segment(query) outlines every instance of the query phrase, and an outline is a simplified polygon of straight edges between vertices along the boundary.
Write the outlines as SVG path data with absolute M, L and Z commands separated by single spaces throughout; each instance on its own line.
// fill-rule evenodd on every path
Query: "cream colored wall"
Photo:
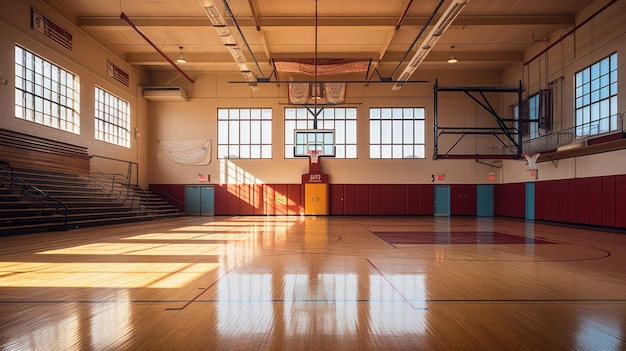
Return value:
M 287 104 L 287 87 L 264 83 L 259 91 L 252 91 L 246 85 L 228 83 L 242 80 L 241 75 L 205 74 L 190 73 L 196 80 L 191 83 L 172 73 L 158 73 L 151 76 L 146 72 L 135 69 L 81 31 L 74 23 L 40 1 L 26 0 L 6 5 L 0 15 L 0 50 L 4 59 L 0 60 L 0 78 L 9 79 L 8 85 L 0 85 L 0 126 L 5 128 L 88 147 L 90 153 L 140 163 L 141 185 L 152 183 L 197 183 L 198 175 L 210 175 L 212 183 L 299 183 L 301 174 L 307 172 L 307 159 L 283 159 L 283 111 Z M 399 91 L 392 91 L 388 84 L 348 85 L 346 105 L 358 108 L 358 160 L 323 159 L 323 168 L 333 183 L 429 183 L 432 175 L 445 174 L 446 179 L 435 183 L 490 183 L 528 181 L 524 161 L 505 161 L 493 167 L 470 160 L 433 160 L 433 84 L 437 78 L 441 86 L 471 85 L 476 86 L 515 86 L 522 80 L 528 96 L 547 86 L 556 88 L 554 129 L 570 128 L 573 124 L 573 74 L 584 67 L 626 46 L 625 31 L 626 25 L 620 14 L 626 11 L 625 2 L 619 2 L 529 65 L 515 64 L 502 71 L 418 71 L 411 79 L 429 81 L 423 84 L 407 84 Z M 13 52 L 16 43 L 81 76 L 81 135 L 75 135 L 14 118 Z M 369 160 L 368 155 L 368 108 L 381 106 L 425 106 L 427 111 L 426 158 L 415 160 Z M 216 160 L 216 112 L 218 107 L 271 107 L 274 114 L 274 154 L 271 160 Z M 93 94 L 95 84 L 128 101 L 131 106 L 131 130 L 139 130 L 139 138 L 131 138 L 131 148 L 127 149 L 93 140 Z M 539 164 L 539 180 L 626 173 L 623 165 L 624 151 L 606 153 Z M 158 160 L 158 143 L 159 139 L 209 139 L 213 140 L 212 161 L 209 166 L 182 166 Z M 480 123 L 493 123 L 487 113 L 461 93 L 440 93 L 439 125 L 472 127 Z M 30 28 L 30 9 L 31 5 L 73 34 L 73 51 L 66 50 Z M 191 95 L 188 103 L 149 103 L 141 97 L 142 86 L 167 83 L 183 87 Z M 106 71 L 107 59 L 130 74 L 130 86 L 126 87 L 109 77 Z M 482 152 L 496 145 L 490 140 L 480 138 L 474 143 L 458 145 L 454 152 Z M 516 100 L 515 94 L 498 94 L 489 97 L 502 113 Z M 598 9 L 605 2 L 596 0 L 577 20 L 582 21 Z M 626 91 L 626 70 L 619 69 L 619 93 Z M 541 42 L 525 55 L 529 59 L 549 44 Z M 626 100 L 619 98 L 619 111 L 626 111 Z M 440 140 L 440 154 L 452 143 Z M 494 181 L 487 180 L 489 170 L 497 175 Z M 549 38 L 553 41 L 565 33 L 565 29 Z M 626 56 L 619 51 L 618 58 L 622 64 Z
M 574 77 L 575 73 L 613 53 L 618 51 L 618 112 L 623 115 L 626 111 L 626 99 L 623 92 L 626 91 L 626 70 L 621 68 L 626 66 L 626 52 L 621 49 L 626 48 L 626 23 L 622 14 L 626 12 L 626 2 L 619 1 L 557 44 L 545 53 L 526 65 L 513 65 L 504 71 L 504 85 L 518 84 L 521 79 L 525 88 L 524 98 L 534 94 L 541 89 L 553 88 L 553 132 L 570 128 L 575 125 L 574 108 Z M 622 150 L 611 152 L 538 163 L 538 181 L 545 180 L 626 174 L 626 152 Z M 526 161 L 505 161 L 502 181 L 506 183 L 533 181 L 526 170 Z M 567 33 L 565 29 L 550 35 L 550 41 L 537 43 L 533 49 L 526 53 L 525 60 L 529 61 L 547 47 Z M 596 1 L 577 16 L 577 23 L 584 21 L 601 8 L 607 2 L 603 1 Z M 516 102 L 508 97 L 502 103 L 501 108 L 506 108 Z
M 142 168 L 149 164 L 146 139 L 136 139 L 131 136 L 131 148 L 125 148 L 95 140 L 94 135 L 94 89 L 98 86 L 129 102 L 131 114 L 131 129 L 147 130 L 147 103 L 142 99 L 137 99 L 141 92 L 137 84 L 144 84 L 148 76 L 145 72 L 135 69 L 92 39 L 73 23 L 42 2 L 34 0 L 25 0 L 8 3 L 0 14 L 0 50 L 2 57 L 0 61 L 0 76 L 9 80 L 8 85 L 0 85 L 0 126 L 7 129 L 73 144 L 87 147 L 90 154 L 120 159 L 140 163 Z M 14 103 L 14 59 L 15 45 L 19 45 L 79 76 L 81 88 L 80 107 L 80 135 L 74 134 L 15 118 Z M 70 51 L 30 28 L 31 6 L 43 13 L 49 18 L 72 34 L 73 47 Z M 107 76 L 107 59 L 131 75 L 129 88 Z M 147 185 L 147 170 L 140 170 L 140 184 Z
M 286 85 L 262 84 L 259 91 L 254 91 L 246 85 L 229 83 L 229 81 L 241 81 L 242 77 L 238 75 L 208 74 L 196 75 L 189 71 L 196 81 L 192 84 L 179 78 L 174 84 L 185 88 L 190 97 L 188 102 L 152 102 L 149 107 L 150 183 L 191 184 L 198 183 L 198 175 L 210 176 L 211 183 L 300 183 L 302 174 L 308 172 L 308 160 L 304 158 L 284 159 L 284 144 L 283 113 L 288 101 Z M 436 183 L 488 183 L 487 174 L 491 170 L 498 174 L 498 169 L 483 165 L 471 160 L 433 160 L 433 85 L 438 78 L 440 86 L 463 85 L 498 86 L 502 79 L 500 71 L 445 71 L 413 76 L 413 80 L 427 80 L 428 83 L 407 84 L 399 91 L 391 91 L 391 84 L 348 84 L 346 92 L 346 106 L 358 108 L 358 159 L 322 159 L 322 170 L 329 174 L 331 183 L 431 183 L 431 175 L 445 174 L 445 180 Z M 426 159 L 390 160 L 369 160 L 369 107 L 425 106 L 427 113 L 426 141 Z M 217 140 L 216 127 L 217 109 L 232 107 L 263 107 L 273 109 L 273 158 L 264 160 L 231 159 L 227 160 L 216 159 Z M 475 126 L 478 120 L 493 125 L 493 118 L 462 93 L 446 93 L 440 95 L 439 125 L 456 126 Z M 160 159 L 158 155 L 159 140 L 172 140 L 179 141 L 212 139 L 212 162 L 206 166 L 187 166 Z M 172 74 L 163 74 L 155 77 L 155 84 L 172 80 Z M 491 96 L 495 101 L 499 104 L 498 96 Z

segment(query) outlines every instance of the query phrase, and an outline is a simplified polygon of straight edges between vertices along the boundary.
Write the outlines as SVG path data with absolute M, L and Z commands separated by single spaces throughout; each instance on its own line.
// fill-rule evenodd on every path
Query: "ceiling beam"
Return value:
M 459 60 L 459 64 L 465 63 L 488 62 L 522 62 L 524 57 L 522 52 L 514 51 L 485 52 L 479 51 L 455 51 L 455 55 Z M 228 53 L 202 52 L 185 53 L 185 55 L 188 65 L 212 65 L 224 63 L 229 63 L 234 65 L 231 57 Z M 337 52 L 338 53 L 325 53 L 322 58 L 332 58 L 373 59 L 372 64 L 385 64 L 391 62 L 396 63 L 402 56 L 403 52 L 386 52 L 383 59 L 378 58 L 379 53 L 371 52 L 373 53 L 349 54 Z M 137 53 L 133 54 L 128 54 L 124 57 L 126 62 L 133 65 L 166 65 L 161 56 L 155 53 Z M 449 56 L 449 50 L 444 51 L 432 51 L 424 61 L 426 63 L 431 63 L 446 62 Z M 311 59 L 311 53 L 306 54 L 274 54 L 272 59 L 276 60 L 299 59 Z M 262 57 L 260 63 L 266 63 L 269 59 Z M 173 57 L 179 53 L 172 53 Z
M 486 26 L 537 25 L 575 25 L 575 16 L 564 16 L 555 15 L 551 16 L 459 16 L 451 26 Z M 345 17 L 341 16 L 333 17 L 323 16 L 318 18 L 318 26 L 353 26 L 374 27 L 378 26 L 397 27 L 398 17 Z M 211 22 L 205 17 L 143 17 L 139 16 L 131 18 L 136 26 L 169 27 L 186 27 L 211 26 Z M 252 17 L 236 18 L 240 26 L 251 27 L 257 27 L 257 21 L 263 28 L 274 27 L 310 27 L 313 22 L 313 16 L 276 17 L 264 16 L 256 20 Z M 79 17 L 77 22 L 80 27 L 108 27 L 125 26 L 125 22 L 116 17 Z M 402 26 L 422 26 L 429 18 L 425 16 L 409 16 L 404 19 Z

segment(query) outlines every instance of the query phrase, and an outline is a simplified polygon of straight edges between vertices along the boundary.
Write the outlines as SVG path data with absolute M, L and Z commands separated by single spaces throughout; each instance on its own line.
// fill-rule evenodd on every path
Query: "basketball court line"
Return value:
M 239 262 L 214 281 L 208 286 L 205 288 L 198 294 L 190 300 L 187 301 L 182 307 L 174 308 L 173 307 L 169 308 L 165 308 L 165 310 L 171 310 L 178 311 L 183 310 L 187 307 L 192 303 L 199 299 L 199 298 L 213 287 L 218 283 L 224 278 L 246 261 L 246 259 L 243 260 Z
M 370 231 L 375 235 L 397 249 L 397 245 L 403 245 L 407 244 L 411 245 L 430 245 L 443 244 L 447 245 L 466 244 L 490 244 L 494 245 L 505 244 L 558 244 L 551 241 L 534 238 L 530 238 L 493 231 L 447 231 L 443 232 L 429 231 Z
M 388 278 L 370 259 L 366 258 L 365 259 L 378 273 L 392 288 L 402 299 L 404 301 L 414 310 L 428 310 L 428 308 L 422 307 L 416 307 L 411 301 L 413 300 L 409 300 Z

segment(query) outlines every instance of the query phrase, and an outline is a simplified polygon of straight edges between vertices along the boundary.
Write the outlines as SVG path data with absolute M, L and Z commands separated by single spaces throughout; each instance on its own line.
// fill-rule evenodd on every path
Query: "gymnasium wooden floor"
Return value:
M 187 217 L 174 219 L 0 238 L 0 350 L 604 350 L 626 350 L 626 233 L 622 233 L 504 219 L 425 217 Z

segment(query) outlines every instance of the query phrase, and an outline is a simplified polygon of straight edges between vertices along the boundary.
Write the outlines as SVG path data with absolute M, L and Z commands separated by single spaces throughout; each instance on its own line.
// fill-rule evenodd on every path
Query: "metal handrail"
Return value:
M 50 201 L 61 206 L 64 211 L 61 213 L 63 216 L 63 225 L 65 229 L 67 227 L 69 207 L 61 201 L 47 194 L 47 193 L 26 181 L 16 176 L 15 176 L 13 168 L 0 165 L 0 170 L 10 175 L 9 179 L 10 189 L 11 191 L 19 190 L 23 196 L 26 194 L 36 200 L 42 201 L 43 205 L 42 210 L 46 208 Z M 58 209 L 58 206 L 53 208 Z
M 580 125 L 554 132 L 531 139 L 523 141 L 523 153 L 555 150 L 559 147 L 575 143 L 582 143 L 593 138 L 605 135 L 620 133 L 624 133 L 626 129 L 622 112 L 597 120 L 588 122 Z
M 143 191 L 142 186 L 131 184 L 125 175 L 120 173 L 94 173 L 91 175 L 95 175 L 95 181 L 101 184 L 105 190 L 109 186 L 109 194 L 122 201 L 129 204 L 131 208 L 141 212 L 141 201 L 142 197 L 136 194 L 131 188 L 138 188 Z M 117 188 L 119 187 L 123 188 L 120 190 Z M 138 197 L 140 201 L 137 201 Z
M 136 169 L 135 176 L 135 182 L 134 186 L 139 184 L 139 170 L 138 163 L 136 162 L 128 161 L 109 157 L 97 155 L 91 155 L 88 157 L 93 158 L 97 158 L 109 160 L 127 164 L 128 170 L 127 169 L 126 179 L 127 177 L 129 184 L 133 173 L 132 171 L 133 167 Z

